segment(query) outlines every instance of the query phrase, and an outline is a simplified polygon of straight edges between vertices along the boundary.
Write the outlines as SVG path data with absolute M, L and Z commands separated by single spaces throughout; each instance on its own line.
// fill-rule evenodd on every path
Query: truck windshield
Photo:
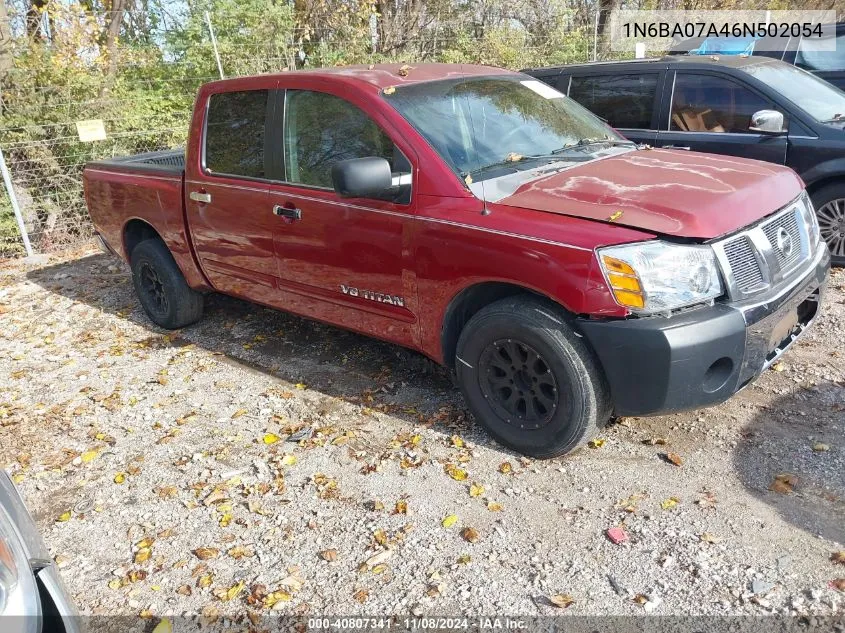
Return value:
M 743 67 L 742 70 L 774 89 L 802 109 L 819 122 L 833 122 L 845 121 L 845 93 L 827 82 L 803 70 L 782 63 L 763 63 Z
M 594 146 L 622 144 L 634 146 L 594 115 L 550 86 L 524 75 L 449 79 L 402 86 L 385 92 L 385 97 L 420 133 L 451 168 L 463 178 L 478 181 L 533 167 L 552 160 L 585 160 Z

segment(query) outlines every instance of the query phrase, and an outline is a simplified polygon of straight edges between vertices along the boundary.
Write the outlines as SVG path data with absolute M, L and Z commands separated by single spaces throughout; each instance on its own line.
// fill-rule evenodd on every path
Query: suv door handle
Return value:
M 691 150 L 691 148 L 692 147 L 688 146 L 670 145 L 666 145 L 662 147 L 665 149 L 672 149 L 687 150 Z
M 202 203 L 210 203 L 212 199 L 210 194 L 206 192 L 202 191 L 192 191 L 189 195 L 190 199 Z
M 301 220 L 302 213 L 300 208 L 290 206 L 274 205 L 273 210 L 273 214 L 277 216 L 283 217 L 289 220 Z

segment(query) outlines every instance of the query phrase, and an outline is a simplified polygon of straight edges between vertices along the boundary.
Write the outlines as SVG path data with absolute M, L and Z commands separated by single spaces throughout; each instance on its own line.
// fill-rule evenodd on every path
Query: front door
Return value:
M 283 150 L 284 179 L 270 186 L 269 203 L 278 215 L 275 236 L 278 261 L 279 287 L 291 309 L 352 329 L 407 344 L 412 340 L 416 313 L 414 283 L 410 274 L 408 242 L 412 227 L 411 182 L 412 165 L 386 132 L 360 109 L 345 99 L 325 92 L 289 89 L 284 92 Z M 395 183 L 402 182 L 401 192 L 393 200 L 341 199 L 332 188 L 331 168 L 338 161 L 369 156 L 383 157 L 391 163 Z
M 788 137 L 757 133 L 749 130 L 752 116 L 756 111 L 777 109 L 770 101 L 746 85 L 728 77 L 704 72 L 677 72 L 668 108 L 669 120 L 657 136 L 656 146 L 751 158 L 779 164 L 785 164 Z

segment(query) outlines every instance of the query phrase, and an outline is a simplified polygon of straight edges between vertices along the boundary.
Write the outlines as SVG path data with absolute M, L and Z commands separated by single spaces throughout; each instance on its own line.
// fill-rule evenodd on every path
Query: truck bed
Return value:
M 185 164 L 185 152 L 183 148 L 178 149 L 141 153 L 128 156 L 101 160 L 88 163 L 87 168 L 139 172 L 167 173 L 178 176 L 183 172 Z

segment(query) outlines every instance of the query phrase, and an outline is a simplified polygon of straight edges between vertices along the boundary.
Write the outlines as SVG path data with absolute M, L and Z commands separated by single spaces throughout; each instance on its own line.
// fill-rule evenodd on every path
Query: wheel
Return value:
M 549 458 L 561 455 L 588 441 L 608 421 L 612 407 L 605 378 L 592 351 L 570 326 L 563 311 L 547 302 L 532 297 L 520 296 L 503 299 L 487 306 L 472 317 L 461 332 L 457 347 L 456 372 L 458 381 L 467 403 L 474 416 L 496 440 L 513 450 L 537 458 Z
M 811 196 L 820 227 L 821 238 L 826 242 L 831 253 L 832 264 L 836 266 L 845 266 L 845 183 L 834 183 L 821 188 Z
M 141 242 L 133 249 L 130 260 L 134 285 L 141 304 L 151 320 L 160 326 L 169 329 L 181 328 L 197 321 L 201 318 L 203 310 L 203 295 L 190 288 L 167 247 L 160 239 L 149 239 Z

